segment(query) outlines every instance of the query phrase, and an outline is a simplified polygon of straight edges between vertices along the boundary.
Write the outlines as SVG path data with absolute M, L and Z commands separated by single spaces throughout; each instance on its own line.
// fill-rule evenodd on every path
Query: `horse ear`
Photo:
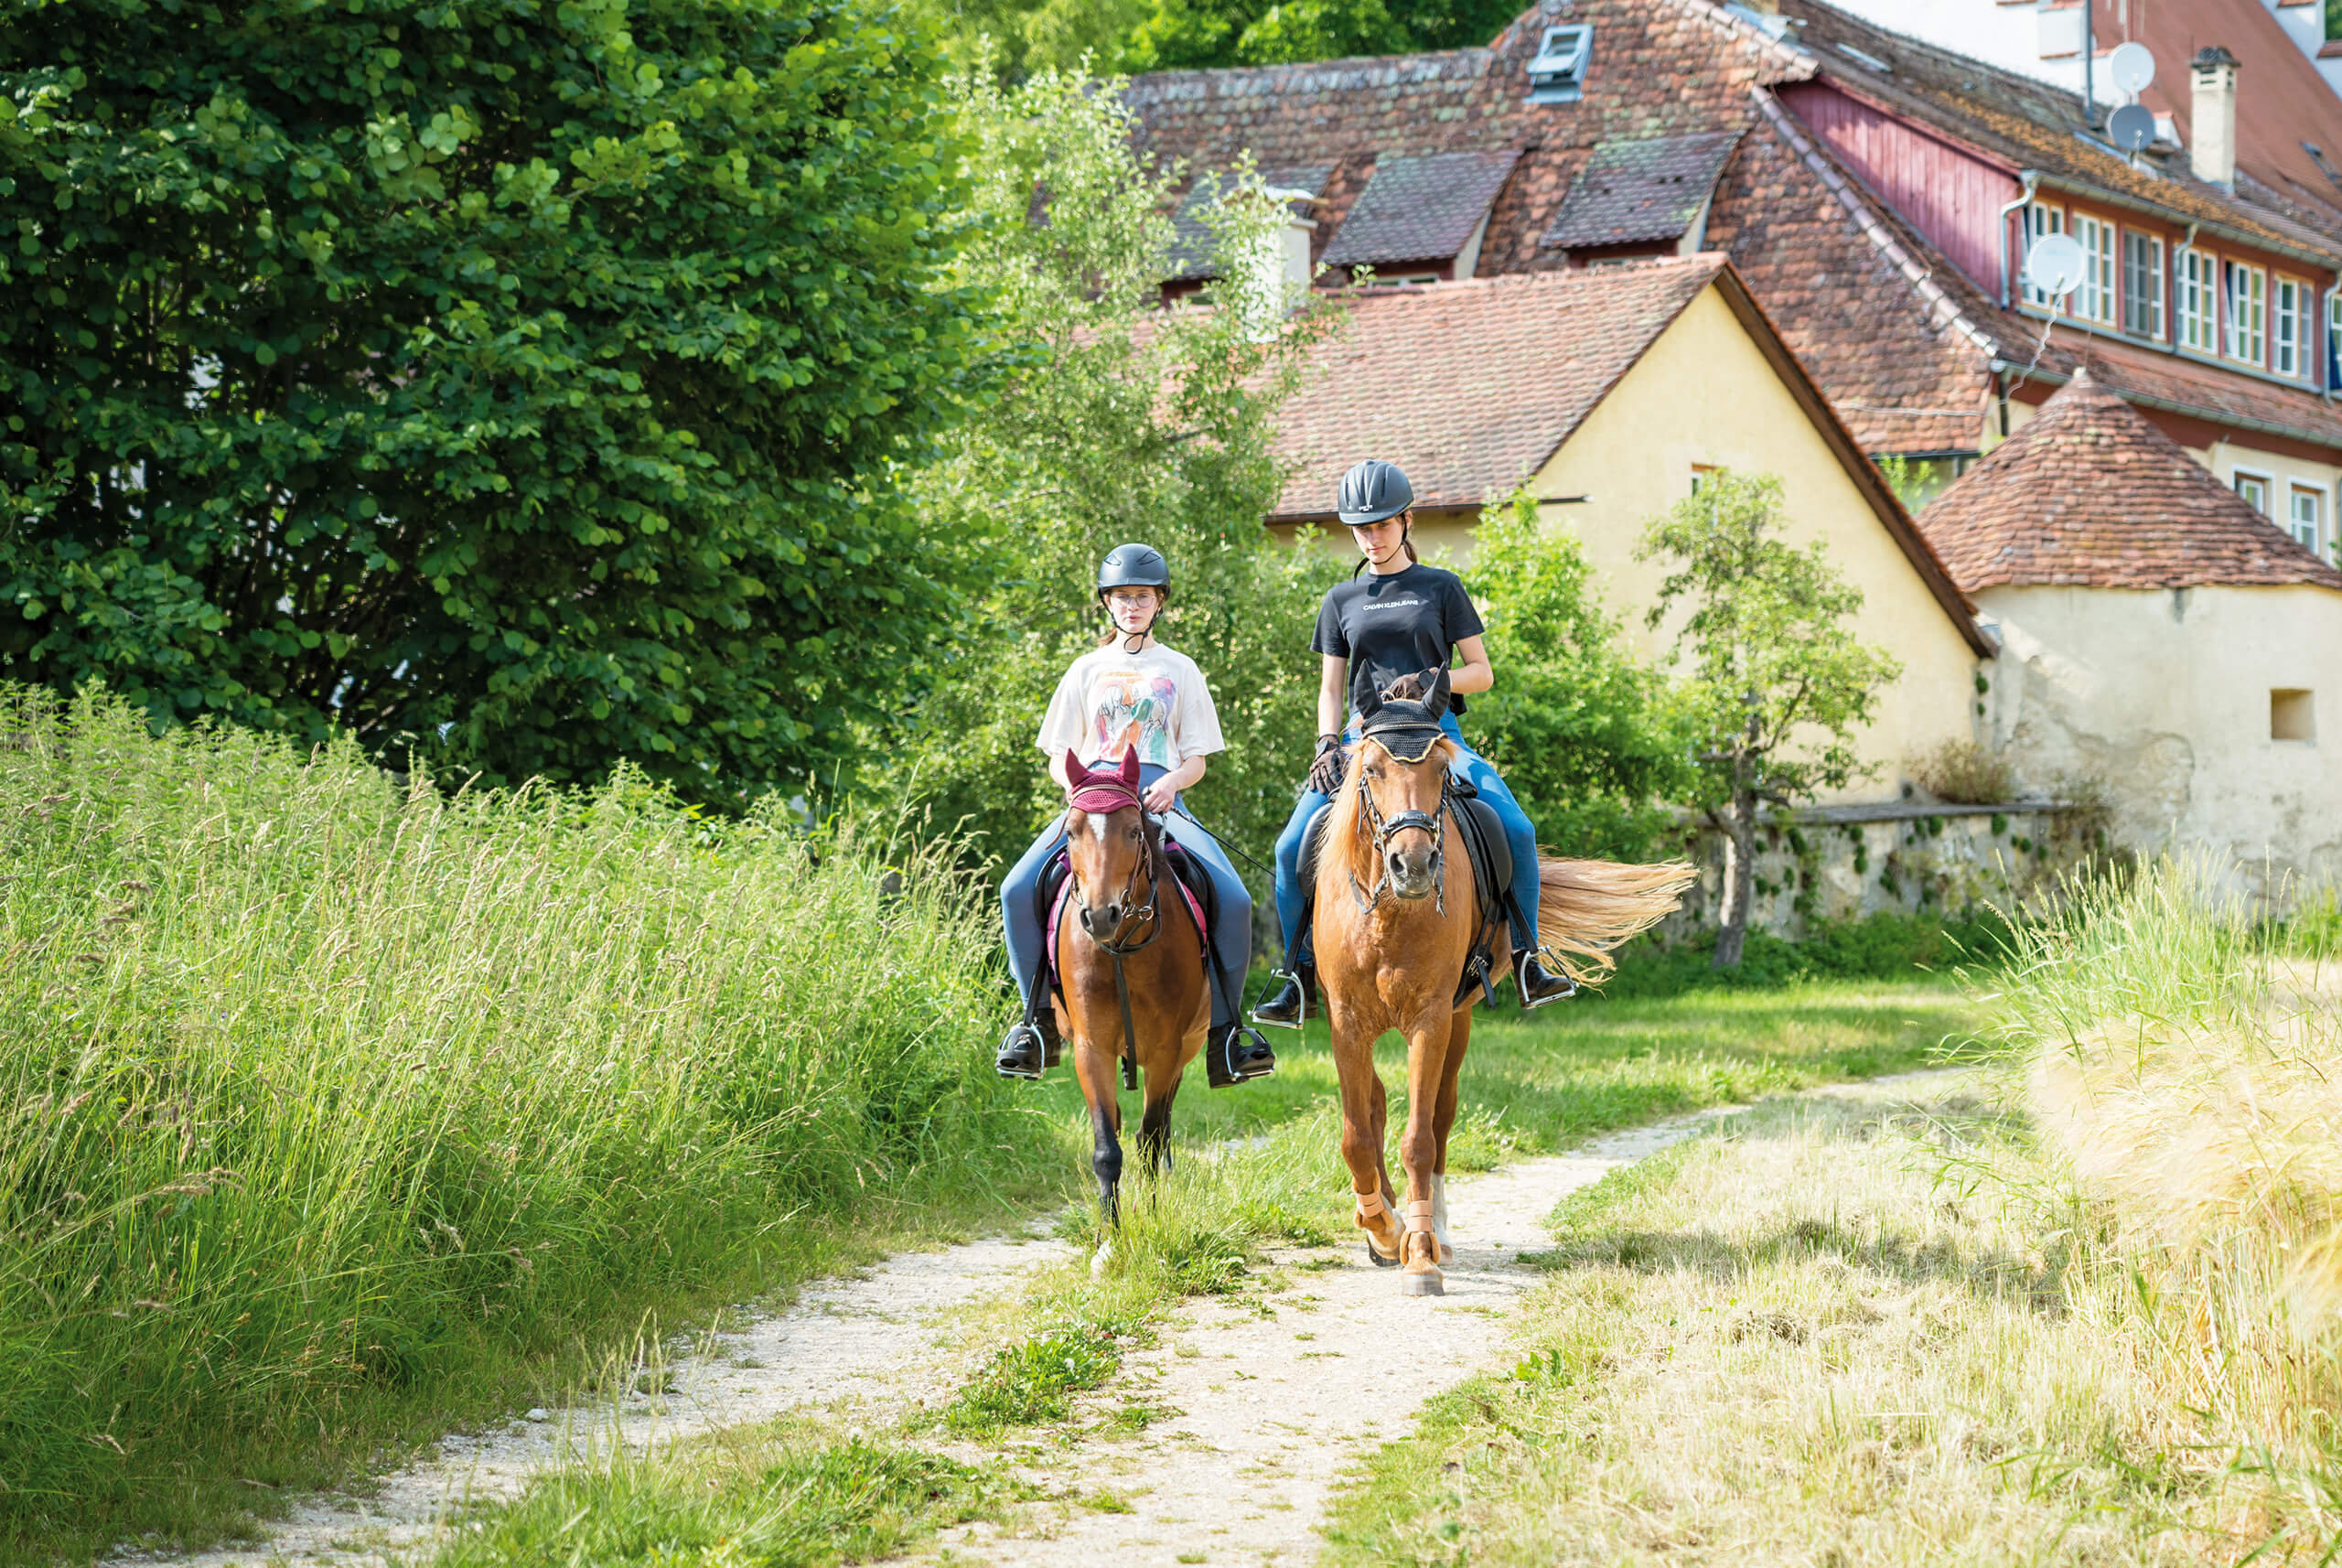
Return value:
M 1069 791 L 1077 789 L 1090 778 L 1089 770 L 1074 751 L 1069 749 L 1064 756 L 1064 773 Z
M 1450 671 L 1444 665 L 1435 672 L 1426 671 L 1424 704 L 1434 716 L 1444 715 L 1449 708 L 1451 698 Z
M 1378 678 L 1368 682 L 1359 703 L 1359 716 L 1362 723 L 1370 718 L 1385 704 L 1381 689 L 1383 682 Z
M 1135 789 L 1140 776 L 1140 761 L 1134 746 L 1125 749 L 1118 773 L 1121 782 L 1127 788 Z

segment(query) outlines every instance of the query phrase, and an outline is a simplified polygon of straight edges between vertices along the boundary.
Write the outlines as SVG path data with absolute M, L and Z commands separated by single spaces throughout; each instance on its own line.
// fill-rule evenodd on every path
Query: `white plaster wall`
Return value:
M 2288 884 L 2321 886 L 2342 880 L 2342 591 L 2304 586 L 2138 591 L 2028 585 L 1985 589 L 1974 596 L 1983 618 L 1997 623 L 2004 646 L 1992 671 L 1988 712 L 1993 740 L 2013 759 L 2022 785 L 2048 791 L 2062 775 L 2096 775 L 2113 797 L 2116 836 L 2142 851 L 2202 845 L 2233 855 L 2244 887 L 2264 897 L 2283 899 Z M 2270 692 L 2280 687 L 2312 691 L 2315 739 L 2283 742 L 2271 738 Z

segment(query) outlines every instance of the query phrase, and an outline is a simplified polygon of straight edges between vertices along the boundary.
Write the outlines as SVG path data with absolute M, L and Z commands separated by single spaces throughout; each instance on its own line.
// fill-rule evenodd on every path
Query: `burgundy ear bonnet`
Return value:
M 1137 789 L 1141 766 L 1134 747 L 1126 750 L 1118 767 L 1091 770 L 1069 751 L 1066 759 L 1066 777 L 1070 780 L 1069 803 L 1072 810 L 1095 814 L 1106 814 L 1121 809 L 1142 805 Z

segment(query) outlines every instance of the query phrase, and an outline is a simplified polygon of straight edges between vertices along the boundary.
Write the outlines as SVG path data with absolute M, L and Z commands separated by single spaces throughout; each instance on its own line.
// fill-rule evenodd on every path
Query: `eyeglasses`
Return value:
M 1109 602 L 1118 608 L 1133 609 L 1150 607 L 1156 602 L 1157 590 L 1151 588 L 1113 590 L 1108 594 Z

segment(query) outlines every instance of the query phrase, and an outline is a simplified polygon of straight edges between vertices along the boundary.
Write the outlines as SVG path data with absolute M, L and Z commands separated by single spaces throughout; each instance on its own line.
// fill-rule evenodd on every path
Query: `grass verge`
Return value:
M 1907 1105 L 1882 1090 L 1772 1104 L 1579 1194 L 1557 1211 L 1551 1277 L 1520 1312 L 1518 1364 L 1435 1400 L 1415 1436 L 1380 1450 L 1332 1510 L 1328 1558 L 1341 1563 L 2176 1563 L 2240 1559 L 2266 1531 L 2222 1465 L 2203 1463 L 2195 1419 L 2173 1406 L 2153 1369 L 2154 1345 L 2124 1310 L 2122 1280 L 2077 1266 L 2090 1242 L 2023 1188 L 2057 1189 L 2020 1116 L 1965 1095 Z
M 630 775 L 592 793 L 455 794 L 398 786 L 344 746 L 300 757 L 280 743 L 225 730 L 149 737 L 141 717 L 96 696 L 64 710 L 21 690 L 0 694 L 0 1556 L 81 1555 L 151 1529 L 190 1542 L 241 1530 L 273 1490 L 333 1480 L 401 1441 L 543 1395 L 654 1311 L 674 1316 L 938 1230 L 1021 1212 L 1071 1187 L 1075 1154 L 1058 1111 L 1017 1100 L 988 1069 L 1000 1004 L 991 916 L 937 854 L 843 827 L 807 835 L 770 811 L 736 823 L 709 822 Z

